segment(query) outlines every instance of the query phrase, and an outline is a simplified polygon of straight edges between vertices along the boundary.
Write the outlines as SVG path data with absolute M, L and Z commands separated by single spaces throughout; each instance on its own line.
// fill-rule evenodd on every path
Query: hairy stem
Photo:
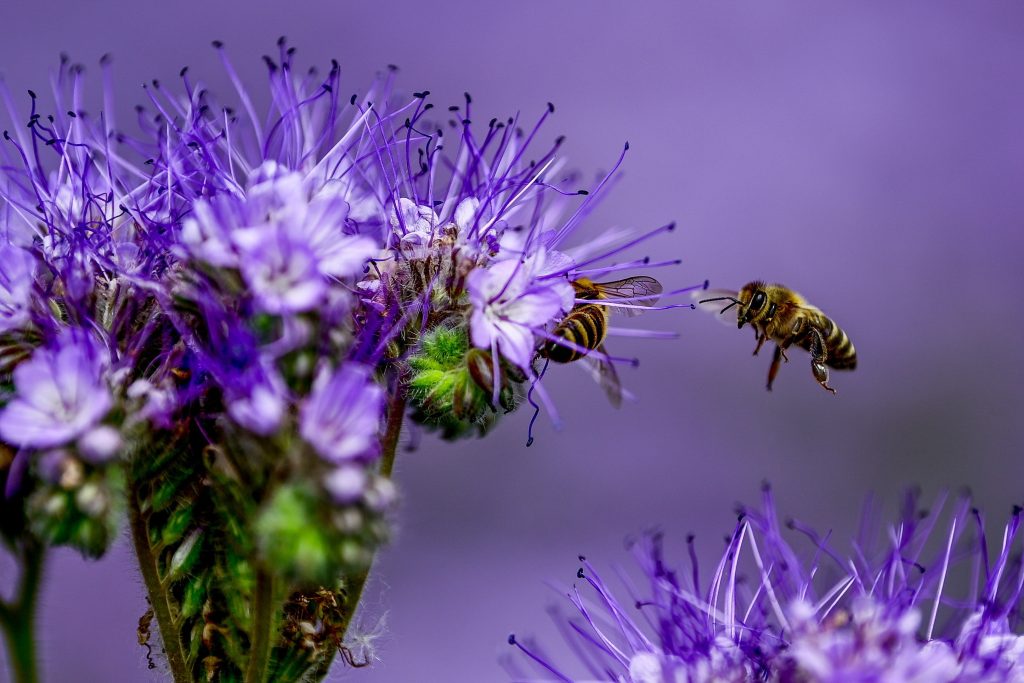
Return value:
M 158 627 L 172 677 L 175 683 L 189 683 L 192 679 L 187 664 L 187 660 L 173 616 L 169 597 L 161 581 L 156 558 L 153 554 L 149 541 L 147 526 L 135 486 L 130 486 L 128 493 L 128 511 L 133 545 L 143 579 Z
M 245 683 L 263 683 L 267 680 L 268 668 L 270 658 L 272 633 L 275 633 L 277 606 L 274 600 L 274 585 L 272 573 L 261 567 L 256 574 L 252 626 L 250 632 L 251 644 L 245 676 Z
M 36 659 L 34 630 L 37 601 L 41 584 L 45 554 L 45 547 L 34 541 L 25 541 L 19 552 L 22 569 L 21 580 L 15 601 L 11 603 L 0 601 L 0 621 L 8 646 L 8 652 L 14 681 L 18 683 L 36 683 L 38 679 L 38 671 Z
M 381 441 L 382 453 L 380 471 L 383 476 L 391 478 L 398 444 L 405 413 L 407 398 L 404 387 L 400 384 L 388 404 L 387 423 Z M 362 597 L 369 575 L 370 570 L 368 569 L 350 578 L 345 585 L 347 609 L 341 627 L 342 641 L 347 633 Z M 313 681 L 321 681 L 328 673 L 334 656 L 333 651 L 320 665 L 314 673 Z

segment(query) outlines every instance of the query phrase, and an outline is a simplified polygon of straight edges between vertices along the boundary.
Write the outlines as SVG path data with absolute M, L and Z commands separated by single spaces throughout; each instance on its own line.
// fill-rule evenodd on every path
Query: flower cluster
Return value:
M 552 346 L 565 346 L 599 367 L 605 389 L 620 391 L 612 364 L 633 360 L 608 355 L 602 344 L 608 325 L 582 340 L 559 329 L 578 307 L 606 297 L 598 309 L 652 310 L 691 304 L 653 305 L 662 288 L 650 277 L 643 297 L 585 295 L 578 282 L 678 263 L 618 256 L 673 227 L 669 224 L 639 235 L 613 230 L 573 248 L 576 233 L 608 188 L 623 158 L 588 191 L 576 189 L 557 156 L 562 138 L 536 151 L 551 105 L 529 126 L 515 116 L 474 128 L 472 99 L 450 108 L 448 125 L 435 123 L 427 91 L 402 101 L 392 95 L 393 71 L 382 75 L 364 96 L 343 97 L 338 63 L 325 73 L 297 71 L 293 49 L 282 40 L 276 58 L 267 58 L 270 110 L 260 114 L 220 43 L 214 45 L 236 90 L 234 107 L 220 102 L 184 68 L 174 89 L 153 81 L 132 125 L 120 127 L 111 108 L 96 117 L 82 110 L 83 69 L 63 59 L 54 79 L 55 113 L 44 115 L 33 92 L 27 127 L 16 114 L 0 148 L 0 470 L 6 501 L 24 500 L 24 528 L 4 524 L 6 537 L 30 534 L 98 556 L 110 542 L 120 511 L 127 509 L 147 588 L 163 594 L 185 647 L 177 666 L 234 675 L 244 667 L 246 643 L 263 644 L 249 602 L 286 592 L 299 620 L 291 645 L 306 653 L 274 675 L 284 681 L 341 642 L 374 551 L 387 537 L 387 516 L 397 495 L 389 477 L 403 418 L 408 417 L 451 438 L 484 430 L 524 400 L 558 418 L 541 381 Z M 155 609 L 173 671 L 176 650 L 166 615 Z
M 647 587 L 639 590 L 623 572 L 626 591 L 622 600 L 585 558 L 569 597 L 579 614 L 559 624 L 583 674 L 576 675 L 535 644 L 508 638 L 533 665 L 557 681 L 596 680 L 662 683 L 763 680 L 783 683 L 859 681 L 941 683 L 988 683 L 1024 680 L 1024 636 L 1020 635 L 1024 570 L 1017 541 L 1022 512 L 1016 508 L 995 545 L 990 543 L 981 514 L 962 498 L 946 512 L 943 498 L 930 510 L 921 510 L 916 492 L 908 493 L 901 517 L 879 538 L 872 537 L 877 515 L 870 509 L 850 553 L 841 552 L 829 535 L 822 536 L 795 520 L 786 524 L 793 535 L 804 537 L 807 552 L 801 552 L 783 537 L 771 492 L 766 487 L 762 509 L 744 509 L 714 572 L 702 583 L 692 536 L 688 539 L 691 567 L 684 577 L 665 561 L 661 534 L 647 534 L 632 546 Z M 542 680 L 523 674 L 518 661 L 509 661 L 514 680 Z

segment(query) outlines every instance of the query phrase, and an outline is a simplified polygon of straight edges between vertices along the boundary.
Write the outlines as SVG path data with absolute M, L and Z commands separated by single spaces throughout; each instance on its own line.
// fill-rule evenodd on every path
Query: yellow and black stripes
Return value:
M 566 316 L 552 332 L 553 336 L 565 340 L 570 344 L 564 345 L 552 340 L 542 347 L 540 355 L 558 363 L 568 363 L 588 355 L 582 349 L 588 352 L 600 347 L 606 336 L 608 323 L 606 307 L 596 304 L 579 304 Z
M 816 328 L 824 340 L 825 350 L 825 364 L 836 369 L 856 369 L 856 351 L 847 334 L 828 317 L 819 313 L 806 317 L 806 325 L 802 325 L 799 334 L 798 344 L 805 349 L 810 350 L 812 339 L 811 327 Z

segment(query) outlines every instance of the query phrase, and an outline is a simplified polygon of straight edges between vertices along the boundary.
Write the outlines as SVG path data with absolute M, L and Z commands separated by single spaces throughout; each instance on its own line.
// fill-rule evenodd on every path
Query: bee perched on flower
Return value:
M 659 533 L 647 534 L 633 544 L 633 553 L 648 585 L 640 591 L 628 584 L 623 596 L 584 558 L 568 596 L 578 613 L 564 630 L 579 661 L 572 669 L 535 643 L 510 636 L 509 640 L 524 656 L 506 661 L 514 680 L 539 680 L 524 672 L 523 662 L 560 681 L 589 680 L 647 683 L 762 680 L 783 683 L 858 681 L 918 681 L 922 683 L 989 683 L 1024 680 L 1024 637 L 1021 633 L 1020 509 L 1016 507 L 996 544 L 986 533 L 981 513 L 964 497 L 948 509 L 942 496 L 930 510 L 921 510 L 918 492 L 908 492 L 901 516 L 881 539 L 859 537 L 849 552 L 796 520 L 787 524 L 793 535 L 805 537 L 802 550 L 784 538 L 771 491 L 766 487 L 761 508 L 744 508 L 715 570 L 702 581 L 692 535 L 688 540 L 692 567 L 673 570 Z M 876 510 L 867 509 L 868 528 L 877 528 Z
M 672 228 L 671 223 L 639 235 L 611 232 L 580 240 L 577 235 L 624 158 L 588 192 L 566 188 L 557 154 L 562 140 L 534 152 L 539 128 L 555 109 L 550 104 L 535 124 L 514 117 L 474 128 L 469 95 L 446 130 L 434 122 L 427 91 L 402 101 L 392 93 L 393 73 L 384 74 L 364 96 L 341 97 L 340 66 L 298 75 L 293 50 L 282 39 L 276 58 L 266 58 L 271 108 L 259 113 L 220 43 L 214 44 L 237 91 L 220 101 L 184 68 L 179 86 L 148 85 L 133 130 L 117 127 L 112 111 L 96 117 L 76 108 L 84 85 L 82 68 L 63 60 L 55 78 L 55 114 L 45 113 L 33 92 L 27 126 L 14 121 L 0 146 L 0 467 L 5 491 L 3 533 L 22 549 L 25 574 L 37 569 L 44 545 L 69 544 L 97 556 L 110 544 L 120 512 L 125 509 L 153 612 L 140 620 L 140 643 L 156 623 L 174 680 L 319 680 L 337 655 L 352 664 L 350 625 L 375 551 L 387 538 L 396 491 L 390 477 L 403 422 L 407 416 L 449 438 L 482 432 L 525 399 L 558 417 L 542 383 L 548 360 L 590 357 L 607 387 L 619 358 L 604 350 L 609 310 L 647 311 L 691 304 L 655 304 L 660 284 L 637 294 L 594 281 L 614 272 L 636 273 L 678 262 L 619 256 Z M 671 336 L 632 330 L 632 336 Z

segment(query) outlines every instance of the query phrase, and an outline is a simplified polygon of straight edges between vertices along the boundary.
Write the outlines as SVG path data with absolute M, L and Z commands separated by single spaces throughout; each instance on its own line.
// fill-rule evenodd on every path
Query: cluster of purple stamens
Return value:
M 744 509 L 711 576 L 701 577 L 692 535 L 689 539 L 690 572 L 676 572 L 665 559 L 661 534 L 648 534 L 633 544 L 633 552 L 645 585 L 639 589 L 628 572 L 622 572 L 622 598 L 585 558 L 568 597 L 579 614 L 555 618 L 576 664 L 567 667 L 535 643 L 508 638 L 546 678 L 527 675 L 517 661 L 509 661 L 514 680 L 669 682 L 686 681 L 859 681 L 990 682 L 1024 680 L 1024 641 L 1019 634 L 1024 573 L 1018 539 L 1022 513 L 1017 507 L 993 545 L 980 512 L 965 497 L 948 506 L 942 496 L 930 511 L 921 509 L 917 493 L 909 493 L 897 522 L 881 529 L 876 512 L 867 506 L 862 529 L 848 550 L 836 545 L 831 534 L 820 535 L 796 520 L 780 526 L 771 492 L 766 488 L 761 509 Z

